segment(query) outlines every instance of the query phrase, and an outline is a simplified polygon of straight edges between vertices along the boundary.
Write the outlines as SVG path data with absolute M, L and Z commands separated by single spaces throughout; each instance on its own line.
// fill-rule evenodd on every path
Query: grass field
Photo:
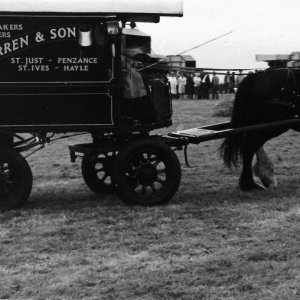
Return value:
M 74 164 L 70 163 L 67 145 L 87 141 L 79 137 L 50 144 L 43 150 L 28 158 L 34 177 L 34 185 L 30 200 L 22 209 L 0 214 L 0 299 L 200 299 L 234 299 L 238 300 L 265 299 L 300 299 L 300 199 L 299 178 L 300 168 L 299 155 L 300 149 L 299 136 L 296 132 L 290 131 L 266 144 L 266 150 L 274 163 L 279 187 L 263 192 L 242 192 L 236 187 L 240 169 L 230 171 L 225 168 L 218 154 L 219 140 L 189 147 L 190 168 L 185 167 L 182 153 L 178 152 L 182 165 L 182 180 L 180 188 L 168 205 L 150 208 L 125 206 L 115 195 L 96 195 L 87 188 L 81 177 L 80 159 Z M 228 120 L 221 117 L 212 117 L 218 102 L 214 100 L 175 100 L 173 105 L 174 111 L 174 126 L 158 132 L 167 132 Z

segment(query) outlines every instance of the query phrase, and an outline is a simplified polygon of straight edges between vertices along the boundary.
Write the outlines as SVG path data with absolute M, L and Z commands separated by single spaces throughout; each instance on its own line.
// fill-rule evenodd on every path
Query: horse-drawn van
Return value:
M 168 87 L 163 81 L 154 82 L 151 91 L 144 87 L 144 94 L 136 93 L 139 101 L 124 101 L 124 65 L 128 65 L 128 53 L 122 32 L 127 23 L 136 22 L 159 22 L 161 16 L 182 16 L 182 0 L 147 0 L 139 1 L 111 0 L 74 0 L 70 1 L 48 0 L 1 0 L 0 6 L 0 205 L 3 209 L 21 206 L 28 198 L 32 187 L 32 175 L 28 163 L 20 153 L 43 144 L 51 139 L 50 135 L 70 132 L 89 132 L 92 136 L 94 141 L 90 144 L 70 146 L 72 161 L 80 153 L 82 157 L 82 175 L 88 186 L 97 193 L 117 188 L 123 200 L 130 203 L 156 204 L 166 202 L 175 192 L 180 182 L 180 168 L 177 158 L 171 149 L 158 136 L 150 137 L 149 132 L 155 129 L 169 126 L 172 122 L 171 117 L 172 113 Z M 137 80 L 138 88 L 143 84 L 137 72 L 131 71 L 127 79 Z M 145 111 L 146 118 L 139 119 L 137 114 L 142 115 L 136 106 Z M 124 103 L 133 106 L 128 115 L 128 108 L 124 114 Z M 153 113 L 151 119 L 147 118 L 150 109 Z M 129 87 L 137 88 L 134 82 Z
M 75 161 L 78 156 L 82 157 L 82 176 L 88 187 L 96 193 L 116 191 L 127 204 L 152 205 L 166 203 L 178 189 L 181 177 L 180 163 L 173 150 L 181 149 L 191 143 L 197 144 L 209 140 L 224 138 L 223 151 L 225 161 L 229 166 L 240 154 L 243 159 L 243 168 L 240 183 L 242 189 L 247 190 L 258 187 L 253 180 L 251 164 L 254 154 L 266 141 L 290 128 L 299 129 L 299 93 L 300 72 L 286 69 L 250 75 L 245 78 L 237 93 L 231 122 L 217 124 L 170 133 L 166 136 L 151 134 L 152 130 L 172 125 L 172 109 L 168 86 L 163 80 L 155 79 L 149 88 L 132 57 L 149 47 L 149 37 L 143 38 L 144 43 L 135 42 L 133 38 L 127 43 L 123 30 L 126 24 L 136 22 L 159 22 L 161 16 L 182 16 L 182 0 L 141 0 L 132 2 L 123 0 L 72 0 L 68 1 L 50 0 L 1 0 L 0 5 L 0 209 L 20 207 L 29 197 L 32 187 L 32 172 L 22 152 L 38 148 L 50 141 L 54 134 L 85 132 L 91 135 L 93 142 L 70 146 L 71 161 Z

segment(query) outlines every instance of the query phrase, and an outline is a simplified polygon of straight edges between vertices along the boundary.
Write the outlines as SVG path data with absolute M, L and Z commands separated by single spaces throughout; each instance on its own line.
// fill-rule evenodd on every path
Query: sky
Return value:
M 152 36 L 152 49 L 153 53 L 165 55 L 176 55 L 193 47 L 206 42 L 228 32 L 233 31 L 231 34 L 193 50 L 184 53 L 193 56 L 197 62 L 197 68 L 237 68 L 246 69 L 267 67 L 266 62 L 256 62 L 255 54 L 287 54 L 300 51 L 300 0 L 183 0 L 183 17 L 161 17 L 160 24 L 138 23 L 138 29 Z

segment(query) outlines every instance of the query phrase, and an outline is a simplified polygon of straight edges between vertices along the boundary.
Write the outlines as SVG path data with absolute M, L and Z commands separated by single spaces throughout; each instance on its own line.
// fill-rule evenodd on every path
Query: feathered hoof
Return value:
M 264 186 L 253 181 L 254 182 L 245 183 L 241 183 L 240 181 L 240 189 L 243 191 L 264 191 L 266 190 L 266 186 L 265 188 Z
M 264 186 L 264 187 L 269 188 L 275 187 L 276 189 L 277 185 L 277 181 L 275 176 L 270 177 L 272 178 L 266 177 L 264 177 L 260 178 L 261 181 Z

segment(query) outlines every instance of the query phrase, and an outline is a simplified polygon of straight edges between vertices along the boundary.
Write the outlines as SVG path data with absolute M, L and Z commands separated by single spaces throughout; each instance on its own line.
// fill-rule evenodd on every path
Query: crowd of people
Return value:
M 233 72 L 230 73 L 228 70 L 223 79 L 215 72 L 209 73 L 205 72 L 195 73 L 171 72 L 165 75 L 170 85 L 170 90 L 172 98 L 181 99 L 187 98 L 188 99 L 219 99 L 219 93 L 235 93 L 237 88 L 240 84 L 244 77 L 241 69 L 237 75 Z
M 172 99 L 219 99 L 219 93 L 234 93 L 244 77 L 241 69 L 238 75 L 228 72 L 220 78 L 220 74 L 204 72 L 195 73 L 171 72 L 167 73 L 161 72 L 151 72 L 143 73 L 138 70 L 138 62 L 133 59 L 124 56 L 122 63 L 123 91 L 123 100 L 121 103 L 121 112 L 123 121 L 129 124 L 136 122 L 147 123 L 152 122 L 160 117 L 155 109 L 153 99 L 158 82 L 162 83 L 160 88 L 163 88 L 168 98 L 167 90 L 169 89 Z M 163 90 L 159 97 L 163 97 Z

